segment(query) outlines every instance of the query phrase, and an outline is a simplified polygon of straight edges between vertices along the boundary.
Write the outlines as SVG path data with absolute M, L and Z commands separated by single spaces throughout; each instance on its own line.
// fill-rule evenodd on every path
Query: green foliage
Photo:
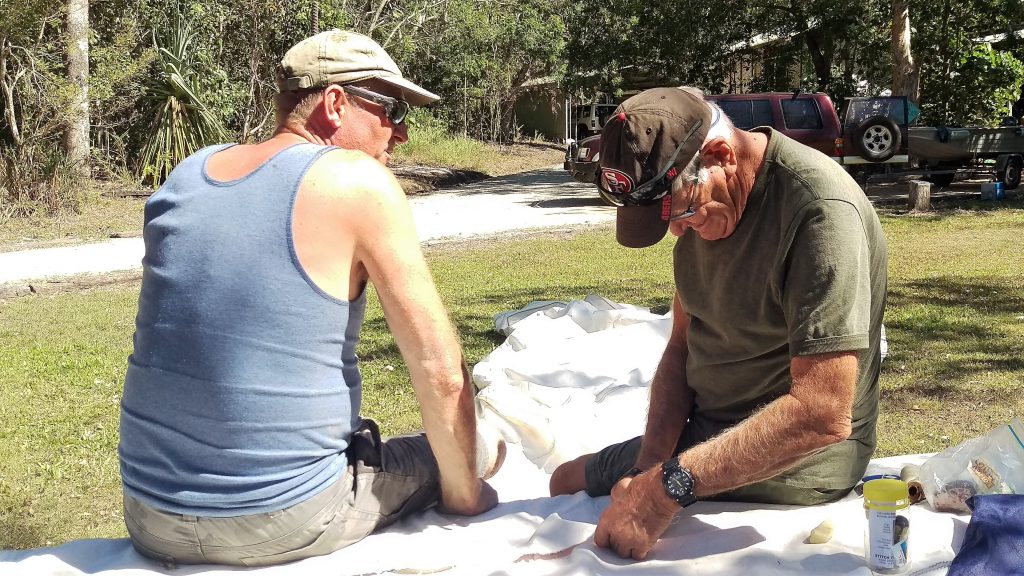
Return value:
M 437 106 L 437 112 L 454 131 L 485 140 L 510 141 L 515 131 L 513 106 L 527 81 L 550 77 L 556 80 L 563 69 L 562 50 L 566 26 L 557 10 L 558 4 L 542 0 L 526 0 L 512 4 L 498 1 L 450 0 L 442 22 L 429 23 L 431 35 L 419 41 L 405 63 L 412 75 L 446 98 Z
M 0 10 L 0 155 L 0 221 L 13 216 L 33 215 L 41 212 L 54 213 L 77 206 L 80 196 L 62 152 L 61 139 L 66 122 L 72 112 L 72 105 L 77 99 L 77 89 L 63 75 L 63 43 L 59 31 L 61 12 L 47 3 L 33 0 L 17 0 Z
M 197 54 L 190 45 L 195 37 L 188 22 L 180 15 L 173 23 L 162 40 L 157 40 L 154 32 L 154 45 L 157 51 L 157 74 L 146 83 L 146 91 L 151 107 L 148 113 L 149 136 L 140 157 L 140 177 L 149 180 L 154 186 L 160 183 L 178 163 L 203 146 L 227 140 L 227 136 L 219 120 L 203 102 L 213 86 L 226 80 L 223 73 L 215 74 L 212 81 L 202 76 L 204 70 L 201 54 Z
M 745 3 L 734 0 L 700 0 L 672 9 L 640 0 L 611 0 L 607 2 L 573 2 L 566 5 L 567 39 L 566 54 L 570 71 L 566 79 L 568 87 L 612 92 L 621 87 L 636 88 L 635 84 L 648 85 L 663 85 L 680 82 L 700 86 L 714 92 L 721 90 L 726 72 L 736 60 L 732 56 L 731 46 L 747 37 L 744 23 Z
M 138 104 L 146 75 L 150 70 L 156 57 L 156 48 L 141 46 L 143 35 L 138 19 L 117 17 L 108 26 L 97 27 L 90 52 L 90 116 L 92 125 L 91 138 L 94 151 L 94 173 L 109 178 L 125 177 L 134 155 L 131 151 L 136 148 L 133 144 L 142 140 L 140 131 L 142 112 Z
M 520 137 L 514 105 L 527 89 L 541 92 L 558 111 L 564 91 L 579 97 L 684 82 L 710 91 L 824 90 L 837 101 L 848 95 L 872 95 L 889 87 L 891 80 L 891 0 L 697 0 L 681 5 L 632 0 L 608 0 L 603 2 L 468 0 L 111 0 L 90 3 L 90 94 L 94 177 L 119 178 L 131 167 L 157 183 L 185 152 L 210 139 L 248 142 L 265 138 L 274 130 L 272 100 L 276 62 L 291 45 L 315 31 L 335 27 L 351 29 L 373 36 L 392 54 L 406 76 L 443 96 L 431 110 L 447 133 L 505 143 Z M 77 92 L 65 79 L 64 3 L 45 0 L 5 0 L 0 13 L 0 45 L 8 46 L 7 72 L 0 75 L 12 93 L 12 105 L 0 97 L 0 148 L 18 172 L 7 169 L 0 213 L 22 213 L 76 206 L 75 199 L 41 201 L 65 193 L 41 190 L 45 168 L 62 165 L 50 155 L 61 147 L 60 136 Z M 913 56 L 921 67 L 922 122 L 952 124 L 991 124 L 1019 92 L 1019 61 L 1024 60 L 1024 40 L 1013 36 L 986 49 L 977 39 L 1019 30 L 1024 19 L 1022 0 L 910 0 Z M 190 52 L 175 56 L 172 35 L 182 14 L 191 26 Z M 159 56 L 149 39 L 154 30 L 168 52 Z M 152 96 L 176 95 L 156 106 Z
M 926 122 L 942 125 L 995 126 L 1008 114 L 1010 104 L 1016 101 L 1021 92 L 1021 87 L 1024 82 L 1024 64 L 1009 52 L 994 50 L 990 43 L 970 45 L 961 55 L 952 67 L 952 74 L 947 78 L 936 78 L 930 86 L 929 99 L 922 107 L 922 116 Z
M 450 135 L 442 121 L 422 111 L 414 111 L 410 118 L 409 141 L 396 148 L 396 160 L 400 162 L 412 160 L 416 163 L 434 166 L 457 167 L 464 169 L 483 171 L 489 163 L 494 163 L 494 154 L 482 142 L 469 138 Z
M 987 36 L 1019 30 L 1024 22 L 1024 3 L 1019 0 L 970 0 L 962 2 L 953 0 L 911 0 L 911 19 L 915 32 L 913 48 L 922 69 L 921 92 L 922 124 L 955 125 L 993 124 L 1006 114 L 1010 105 L 1020 95 L 1020 52 L 1015 59 L 1011 52 L 1015 47 L 1011 41 L 997 46 L 988 46 L 978 40 Z

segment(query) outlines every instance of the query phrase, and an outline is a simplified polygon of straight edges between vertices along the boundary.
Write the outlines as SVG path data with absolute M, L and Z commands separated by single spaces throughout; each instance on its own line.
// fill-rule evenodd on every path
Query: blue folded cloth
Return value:
M 1024 495 L 1012 494 L 977 495 L 966 501 L 972 512 L 972 516 L 966 531 L 963 544 L 950 566 L 947 576 L 1024 576 Z

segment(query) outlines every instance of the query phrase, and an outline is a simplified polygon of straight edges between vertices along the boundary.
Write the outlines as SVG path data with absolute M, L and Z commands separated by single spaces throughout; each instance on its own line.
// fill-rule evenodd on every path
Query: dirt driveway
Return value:
M 410 203 L 419 235 L 424 245 L 458 242 L 481 237 L 499 238 L 534 230 L 573 229 L 613 222 L 615 212 L 600 201 L 592 185 L 579 183 L 571 179 L 559 165 L 512 175 L 492 178 L 425 195 L 410 196 Z M 0 253 L 0 296 L 34 292 L 47 283 L 76 283 L 84 275 L 137 274 L 141 267 L 143 244 L 140 237 L 117 239 L 84 245 Z M 899 209 L 906 206 L 908 191 L 907 182 L 869 182 L 866 193 L 874 203 Z M 931 192 L 937 204 L 950 199 L 977 199 L 982 181 L 965 181 Z
M 426 195 L 411 196 L 410 203 L 418 232 L 424 244 L 460 241 L 475 237 L 501 235 L 530 230 L 566 228 L 609 222 L 614 218 L 614 210 L 603 205 L 591 186 L 573 181 L 558 165 L 512 175 L 493 178 Z M 143 240 L 136 236 L 83 245 L 0 253 L 0 288 L 21 292 L 30 291 L 32 281 L 44 279 L 57 280 L 88 274 L 131 273 L 140 270 L 143 251 Z

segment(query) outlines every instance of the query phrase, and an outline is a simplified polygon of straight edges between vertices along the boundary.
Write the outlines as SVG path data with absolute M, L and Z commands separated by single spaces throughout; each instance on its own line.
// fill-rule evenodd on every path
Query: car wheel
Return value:
M 1022 160 L 1020 156 L 1016 156 L 1008 159 L 1005 169 L 997 173 L 997 180 L 1003 182 L 1006 190 L 1011 190 L 1015 189 L 1020 185 L 1022 176 Z
M 854 142 L 858 152 L 866 159 L 875 162 L 883 162 L 895 155 L 901 144 L 902 136 L 898 126 L 890 118 L 883 116 L 875 116 L 867 119 L 857 127 Z

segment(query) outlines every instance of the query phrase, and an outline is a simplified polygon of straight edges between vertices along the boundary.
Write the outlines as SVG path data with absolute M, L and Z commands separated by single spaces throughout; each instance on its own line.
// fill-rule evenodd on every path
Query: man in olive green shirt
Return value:
M 611 502 L 599 521 L 594 541 L 625 557 L 644 558 L 680 509 L 704 498 L 787 504 L 817 504 L 840 499 L 859 481 L 875 447 L 881 330 L 886 290 L 886 242 L 876 214 L 858 185 L 833 160 L 767 127 L 748 132 L 736 130 L 718 108 L 687 87 L 648 90 L 622 103 L 602 132 L 600 188 L 604 196 L 618 205 L 617 238 L 624 246 L 643 247 L 657 243 L 669 229 L 678 238 L 674 252 L 675 293 L 672 333 L 653 381 L 645 435 L 561 465 L 551 477 L 551 494 L 572 493 L 585 488 L 592 496 L 611 494 Z

